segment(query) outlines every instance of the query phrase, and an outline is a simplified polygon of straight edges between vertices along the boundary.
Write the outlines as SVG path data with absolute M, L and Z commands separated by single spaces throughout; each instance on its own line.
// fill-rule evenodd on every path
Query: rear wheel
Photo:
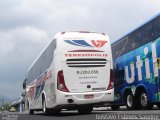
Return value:
M 147 94 L 146 93 L 144 90 L 142 90 L 138 97 L 138 101 L 140 109 L 146 110 L 147 109 L 152 109 L 153 108 L 153 104 L 149 103 Z
M 134 98 L 132 93 L 131 92 L 127 92 L 125 96 L 125 102 L 127 109 L 131 110 L 134 109 L 135 109 Z
M 46 106 L 46 102 L 44 97 L 43 99 L 42 105 L 43 107 L 43 111 L 44 115 L 49 115 L 50 111 Z
M 93 106 L 88 105 L 90 106 L 86 105 L 83 105 L 85 106 L 78 106 L 78 110 L 79 114 L 90 114 L 92 112 L 93 108 Z

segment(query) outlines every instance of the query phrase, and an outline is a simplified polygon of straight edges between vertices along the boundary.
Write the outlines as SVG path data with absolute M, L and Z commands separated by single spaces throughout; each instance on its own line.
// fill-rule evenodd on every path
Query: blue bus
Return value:
M 115 96 L 115 100 L 114 104 L 112 104 L 111 108 L 115 110 L 119 108 L 119 106 L 125 105 L 129 109 L 152 109 L 153 105 L 157 105 L 160 110 L 160 14 L 157 15 L 150 20 L 144 23 L 144 24 L 125 35 L 112 44 L 112 50 L 114 66 L 114 78 Z

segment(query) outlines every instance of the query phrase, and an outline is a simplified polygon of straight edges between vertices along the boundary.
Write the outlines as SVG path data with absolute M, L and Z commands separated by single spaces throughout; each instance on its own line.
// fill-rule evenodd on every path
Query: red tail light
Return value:
M 108 86 L 107 90 L 113 89 L 114 85 L 114 80 L 113 71 L 114 70 L 110 69 L 110 82 Z
M 64 92 L 69 92 L 69 91 L 65 84 L 63 72 L 62 70 L 58 72 L 57 81 L 57 89 Z

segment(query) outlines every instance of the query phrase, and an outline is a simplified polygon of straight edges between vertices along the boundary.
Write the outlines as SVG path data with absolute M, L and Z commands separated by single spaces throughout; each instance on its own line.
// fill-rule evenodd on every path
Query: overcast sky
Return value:
M 111 42 L 115 41 L 119 37 L 135 28 L 144 22 L 160 12 L 160 0 L 0 0 L 0 95 L 8 96 L 13 98 L 18 97 L 22 88 L 22 84 L 26 74 L 27 70 L 31 64 L 37 56 L 54 35 L 56 32 L 67 31 L 91 31 L 107 33 L 110 36 Z

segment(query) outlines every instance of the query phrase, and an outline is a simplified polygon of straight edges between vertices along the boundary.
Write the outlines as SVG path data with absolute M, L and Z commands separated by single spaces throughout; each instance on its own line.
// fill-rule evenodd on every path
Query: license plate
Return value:
M 92 94 L 88 94 L 90 95 L 84 95 L 85 100 L 86 99 L 90 99 L 94 98 L 94 95 Z

